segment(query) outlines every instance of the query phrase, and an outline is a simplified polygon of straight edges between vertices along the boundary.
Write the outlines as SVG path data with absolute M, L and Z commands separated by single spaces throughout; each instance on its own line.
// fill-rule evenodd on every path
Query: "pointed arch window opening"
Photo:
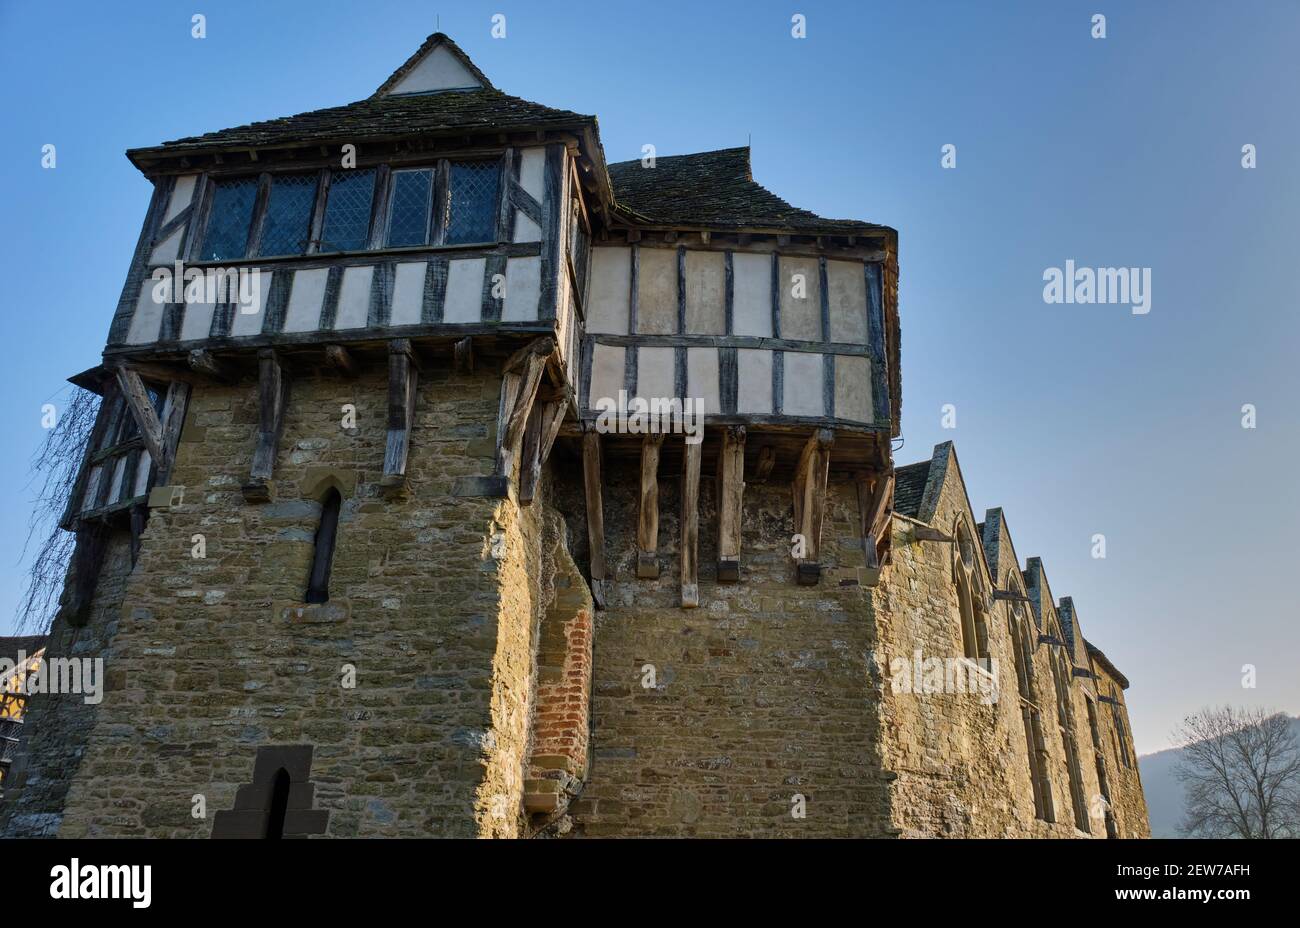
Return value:
M 305 601 L 308 605 L 329 602 L 329 586 L 337 534 L 338 521 L 341 507 L 341 495 L 337 489 L 331 488 L 323 499 L 320 521 L 316 532 L 312 564 Z

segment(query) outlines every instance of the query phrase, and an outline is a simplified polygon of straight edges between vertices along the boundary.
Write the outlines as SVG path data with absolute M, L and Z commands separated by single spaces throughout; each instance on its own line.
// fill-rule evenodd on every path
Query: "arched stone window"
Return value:
M 1050 772 L 1050 758 L 1043 732 L 1034 674 L 1033 656 L 1036 637 L 1031 630 L 1033 621 L 1022 604 L 1016 601 L 1008 612 L 1008 629 L 1015 661 L 1022 720 L 1026 738 L 1028 767 L 1032 785 L 1036 817 L 1047 822 L 1055 822 Z M 1021 583 L 1014 573 L 1009 573 L 1004 588 L 1023 594 Z
M 1090 832 L 1088 813 L 1083 792 L 1082 779 L 1069 686 L 1071 677 L 1063 656 L 1058 654 L 1056 660 L 1050 661 L 1056 691 L 1058 722 L 1066 755 L 1066 763 L 1069 780 L 1071 799 L 1076 827 L 1082 832 Z
M 324 603 L 329 601 L 329 584 L 341 505 L 341 495 L 336 488 L 331 487 L 327 492 L 323 501 L 320 521 L 316 532 L 313 558 L 309 582 L 305 600 L 308 603 Z
M 985 596 L 978 557 L 971 534 L 966 525 L 966 520 L 959 515 L 954 526 L 953 576 L 959 604 L 963 650 L 965 657 L 975 660 L 989 657 L 987 625 L 984 612 Z

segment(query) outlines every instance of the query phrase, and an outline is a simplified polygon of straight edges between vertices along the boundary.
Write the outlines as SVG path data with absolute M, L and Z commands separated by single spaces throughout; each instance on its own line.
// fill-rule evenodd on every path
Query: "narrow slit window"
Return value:
M 283 839 L 290 789 L 290 777 L 287 771 L 281 766 L 274 777 L 267 815 L 265 838 L 270 839 Z
M 305 601 L 309 603 L 324 603 L 329 601 L 329 583 L 336 538 L 338 521 L 342 498 L 336 489 L 331 489 L 323 502 L 320 522 L 316 533 L 313 559 L 309 583 Z
M 363 249 L 367 247 L 375 183 L 374 169 L 336 171 L 331 177 L 319 250 L 323 252 L 352 251 Z
M 310 231 L 312 213 L 316 198 L 317 176 L 313 174 L 279 176 L 272 178 L 262 231 L 260 253 L 265 256 L 296 255 L 305 253 Z
M 454 162 L 450 163 L 450 186 L 446 217 L 446 244 L 462 244 L 494 241 L 496 237 L 496 226 L 500 164 L 498 160 Z
M 425 169 L 394 172 L 387 242 L 390 247 L 422 245 L 429 243 L 432 192 L 433 188 L 433 171 Z
M 245 257 L 258 183 L 255 176 L 216 182 L 203 246 L 199 259 L 207 261 L 241 259 Z

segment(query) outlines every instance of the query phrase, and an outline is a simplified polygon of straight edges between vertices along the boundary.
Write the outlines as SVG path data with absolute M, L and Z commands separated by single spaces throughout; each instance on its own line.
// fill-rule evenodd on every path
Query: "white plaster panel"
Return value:
M 780 259 L 779 289 L 781 302 L 781 328 L 780 337 L 784 339 L 822 341 L 820 297 L 820 273 L 819 262 L 813 258 L 789 257 L 783 255 Z M 796 296 L 796 291 L 803 296 Z
M 150 254 L 149 263 L 154 264 L 167 264 L 175 261 L 179 254 L 180 242 L 185 228 L 181 226 L 176 229 L 164 240 L 156 245 Z
M 593 349 L 588 399 L 589 408 L 595 409 L 597 401 L 604 397 L 617 402 L 618 391 L 625 388 L 625 347 L 594 344 Z
M 643 247 L 638 249 L 637 334 L 676 334 L 678 301 L 677 278 L 677 249 Z
M 717 335 L 726 334 L 725 305 L 725 255 L 721 252 L 687 250 L 685 254 L 685 298 L 686 332 L 690 334 L 704 334 Z
M 527 192 L 540 204 L 544 203 L 545 185 L 544 181 L 545 167 L 545 147 L 533 147 L 519 151 L 520 161 L 519 184 Z
M 536 320 L 540 294 L 541 256 L 527 257 L 512 257 L 507 260 L 506 277 L 506 291 L 502 314 L 503 321 L 529 321 Z M 561 305 L 566 294 L 561 292 Z
M 844 343 L 867 344 L 866 288 L 864 267 L 861 263 L 830 260 L 827 264 L 827 283 L 831 341 Z
M 182 321 L 180 337 L 182 341 L 205 339 L 210 336 L 213 315 L 215 310 L 215 304 L 206 302 L 194 302 L 185 304 Z
M 421 59 L 389 92 L 395 94 L 425 92 L 439 90 L 481 87 L 482 83 L 445 45 L 438 45 Z
M 257 300 L 246 307 L 235 301 L 231 326 L 231 335 L 236 337 L 257 335 L 261 333 L 264 320 L 266 303 L 275 273 L 287 273 L 286 271 L 270 272 L 258 270 Z
M 126 341 L 131 344 L 145 344 L 158 341 L 165 303 L 155 302 L 153 298 L 154 281 L 147 279 L 143 284 L 129 328 Z
M 675 385 L 675 349 L 671 347 L 656 347 L 642 346 L 638 349 L 637 364 L 637 394 L 649 401 L 654 398 L 670 399 L 677 396 Z
M 772 337 L 772 308 L 771 304 L 772 288 L 772 256 L 760 254 L 733 253 L 733 334 L 762 337 Z
M 181 175 L 176 178 L 166 211 L 162 220 L 164 224 L 174 218 L 191 203 L 198 175 L 193 173 L 188 175 Z
M 513 242 L 537 242 L 542 240 L 541 227 L 522 211 L 516 212 Z
M 717 414 L 720 410 L 719 364 L 717 348 L 687 348 L 687 398 L 703 399 L 703 414 L 708 415 Z
M 816 353 L 787 351 L 783 357 L 783 391 L 782 410 L 784 414 L 794 416 L 825 416 L 823 393 L 824 375 L 823 355 Z
M 374 270 L 374 266 L 353 266 L 345 268 L 340 288 L 334 327 L 336 330 L 366 327 L 368 320 L 371 288 Z
M 737 413 L 769 414 L 773 412 L 772 367 L 773 361 L 771 351 L 754 349 L 737 349 Z
M 631 261 L 631 251 L 629 247 L 593 247 L 591 259 L 591 276 L 589 288 L 589 304 L 586 308 L 586 328 L 589 333 L 628 334 L 629 316 Z
M 486 258 L 450 260 L 443 314 L 444 323 L 479 323 L 482 318 L 482 290 L 486 266 Z
M 835 417 L 861 422 L 872 422 L 872 395 L 870 361 L 865 357 L 839 355 L 835 357 Z
M 409 325 L 421 323 L 425 277 L 427 269 L 427 263 L 423 261 L 398 263 L 395 269 L 394 288 L 390 318 L 390 325 Z
M 283 331 L 290 332 L 314 331 L 320 327 L 320 318 L 329 271 L 327 268 L 302 269 L 294 272 L 290 294 L 286 309 Z

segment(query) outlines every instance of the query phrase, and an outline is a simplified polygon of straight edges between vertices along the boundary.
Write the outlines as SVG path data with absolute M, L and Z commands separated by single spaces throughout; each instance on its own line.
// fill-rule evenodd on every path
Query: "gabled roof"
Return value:
M 895 480 L 894 510 L 899 513 L 917 519 L 929 474 L 931 461 L 924 461 L 896 468 L 894 472 Z
M 418 50 L 378 88 L 373 96 L 378 97 L 394 93 L 463 89 L 473 87 L 495 89 L 492 83 L 461 48 L 448 36 L 439 31 L 428 37 Z
M 511 130 L 557 128 L 565 126 L 595 126 L 595 118 L 530 102 L 490 88 L 469 91 L 372 97 L 362 101 L 179 139 L 152 148 L 132 149 L 127 154 L 134 160 L 141 156 L 180 155 L 192 151 L 222 148 L 249 148 L 306 143 L 341 142 L 403 137 L 419 134 L 457 134 L 476 129 Z
M 643 166 L 641 159 L 609 164 L 608 168 L 617 204 L 636 219 L 653 224 L 758 229 L 788 229 L 813 233 L 850 234 L 884 230 L 888 227 L 858 221 L 829 219 L 794 207 L 753 180 L 749 146 L 681 155 L 655 157 L 653 167 Z
M 1129 688 L 1129 682 L 1126 676 L 1121 673 L 1100 649 L 1096 648 L 1093 644 L 1084 640 L 1088 655 L 1105 670 L 1107 674 L 1119 684 L 1121 688 L 1125 690 Z

